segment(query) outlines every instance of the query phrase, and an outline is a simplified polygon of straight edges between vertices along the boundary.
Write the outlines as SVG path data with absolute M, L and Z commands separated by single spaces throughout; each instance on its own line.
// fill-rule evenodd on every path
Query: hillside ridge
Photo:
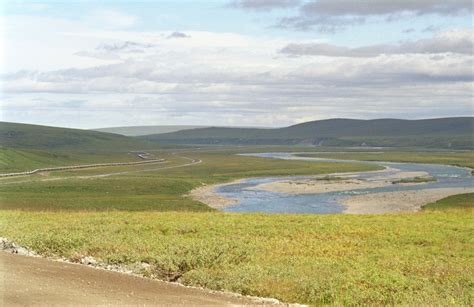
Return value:
M 411 120 L 390 118 L 365 120 L 359 119 L 348 119 L 340 118 L 312 121 L 281 128 L 268 129 L 250 128 L 229 128 L 213 127 L 185 130 L 169 133 L 151 135 L 140 137 L 144 139 L 164 144 L 199 144 L 240 145 L 313 145 L 348 146 L 415 146 L 445 148 L 468 149 L 473 148 L 474 117 L 453 117 L 451 118 L 442 118 Z
M 81 151 L 123 151 L 144 149 L 157 147 L 157 145 L 146 140 L 123 136 L 117 134 L 78 129 L 53 127 L 40 125 L 25 124 L 6 122 L 0 122 L 0 146 L 8 148 L 43 149 L 78 150 Z

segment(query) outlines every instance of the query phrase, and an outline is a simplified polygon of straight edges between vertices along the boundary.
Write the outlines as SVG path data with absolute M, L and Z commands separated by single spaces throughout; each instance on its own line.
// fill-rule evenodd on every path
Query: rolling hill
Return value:
M 154 134 L 158 134 L 174 132 L 184 130 L 208 127 L 206 126 L 179 125 L 158 125 L 156 126 L 137 126 L 115 127 L 103 128 L 93 129 L 91 130 L 102 132 L 113 133 L 122 135 L 127 136 L 140 136 Z
M 446 118 L 415 120 L 389 119 L 362 120 L 348 119 L 332 119 L 308 122 L 283 128 L 271 129 L 245 128 L 224 128 L 214 127 L 185 130 L 169 133 L 149 135 L 140 138 L 164 144 L 201 144 L 236 145 L 314 145 L 337 146 L 387 146 L 392 147 L 407 146 L 462 149 L 474 149 L 473 135 L 474 131 L 474 117 L 458 117 L 456 118 Z
M 35 149 L 62 150 L 89 151 L 87 152 L 98 151 L 120 151 L 137 150 L 149 148 L 156 148 L 157 145 L 145 140 L 128 137 L 116 134 L 77 129 L 73 129 L 34 125 L 4 122 L 0 122 L 0 143 L 1 147 L 10 148 Z

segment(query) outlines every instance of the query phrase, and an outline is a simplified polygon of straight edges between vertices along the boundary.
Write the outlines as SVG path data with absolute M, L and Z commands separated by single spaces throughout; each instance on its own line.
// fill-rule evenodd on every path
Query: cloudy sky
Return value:
M 305 121 L 338 117 L 355 118 L 424 118 L 473 115 L 473 12 L 471 0 L 272 0 L 106 1 L 9 1 L 0 3 L 0 120 L 7 121 L 82 128 L 141 125 L 170 125 L 283 126 Z

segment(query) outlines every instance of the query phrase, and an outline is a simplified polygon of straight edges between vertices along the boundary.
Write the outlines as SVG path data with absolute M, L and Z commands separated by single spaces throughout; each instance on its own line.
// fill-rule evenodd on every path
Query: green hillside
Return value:
M 127 152 L 95 152 L 73 151 L 61 151 L 39 150 L 26 149 L 0 148 L 0 173 L 21 172 L 40 168 L 66 166 L 82 164 L 107 163 L 112 162 L 131 162 L 142 161 L 137 155 Z
M 85 130 L 52 127 L 46 126 L 0 122 L 0 143 L 2 147 L 9 148 L 37 149 L 60 150 L 73 150 L 93 152 L 96 151 L 121 151 L 136 150 L 157 147 L 157 145 L 145 140 L 137 139 L 115 134 Z
M 215 127 L 187 130 L 163 134 L 149 135 L 141 138 L 164 144 L 212 144 L 235 145 L 314 145 L 337 146 L 387 146 L 396 147 L 401 146 L 406 147 L 410 146 L 440 148 L 469 149 L 474 148 L 473 132 L 474 128 L 474 117 L 461 117 L 457 118 L 446 118 L 419 120 L 382 119 L 371 120 L 333 119 L 308 122 L 288 127 L 275 129 L 239 128 L 221 128 Z
M 127 136 L 143 136 L 155 134 L 161 134 L 175 132 L 184 130 L 188 130 L 208 128 L 210 126 L 186 125 L 157 125 L 153 126 L 134 126 L 116 127 L 112 127 L 92 129 L 94 131 L 105 132 L 119 134 Z M 255 128 L 253 127 L 234 127 L 237 128 Z M 219 128 L 226 129 L 226 127 L 214 127 Z
M 113 133 L 118 134 L 126 136 L 140 136 L 154 134 L 168 133 L 177 131 L 193 129 L 207 127 L 205 126 L 179 125 L 157 125 L 155 126 L 136 126 L 122 127 L 118 127 L 102 128 L 94 129 L 92 130 L 102 132 Z

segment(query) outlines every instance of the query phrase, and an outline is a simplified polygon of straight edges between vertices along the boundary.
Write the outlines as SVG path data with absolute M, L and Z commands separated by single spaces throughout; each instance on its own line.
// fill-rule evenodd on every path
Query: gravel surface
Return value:
M 23 306 L 40 305 L 55 305 L 59 306 L 74 305 L 108 305 L 112 306 L 123 305 L 245 305 L 272 304 L 279 303 L 275 300 L 252 298 L 229 293 L 219 292 L 179 285 L 117 272 L 94 268 L 90 266 L 21 255 L 12 253 L 15 249 L 7 249 L 11 252 L 0 251 L 0 305 L 5 306 L 19 305 Z M 95 260 L 91 259 L 84 259 L 93 265 Z

